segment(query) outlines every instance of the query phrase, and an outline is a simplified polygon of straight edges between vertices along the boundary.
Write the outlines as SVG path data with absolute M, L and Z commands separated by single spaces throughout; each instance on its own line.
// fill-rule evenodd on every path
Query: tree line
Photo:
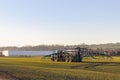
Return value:
M 25 46 L 19 47 L 15 46 L 1 47 L 0 46 L 0 50 L 36 50 L 34 51 L 44 50 L 51 51 L 61 49 L 59 50 L 66 48 L 71 48 L 78 47 L 85 48 L 96 49 L 101 48 L 105 50 L 108 49 L 112 50 L 110 49 L 120 49 L 120 43 L 109 43 L 107 44 L 95 44 L 89 45 L 85 44 L 75 45 L 44 45 L 30 46 Z
M 96 50 L 99 48 L 100 49 L 111 51 L 115 54 L 120 54 L 120 43 L 109 43 L 107 44 L 95 44 L 89 45 L 85 44 L 75 45 L 44 45 L 30 46 L 24 46 L 20 47 L 12 46 L 4 47 L 0 47 L 0 49 L 1 51 L 6 50 L 30 50 L 34 51 L 32 50 L 37 51 L 41 50 L 46 51 L 51 51 L 58 50 L 62 50 L 66 48 L 67 48 L 67 49 L 76 47 L 87 48 L 91 49 Z

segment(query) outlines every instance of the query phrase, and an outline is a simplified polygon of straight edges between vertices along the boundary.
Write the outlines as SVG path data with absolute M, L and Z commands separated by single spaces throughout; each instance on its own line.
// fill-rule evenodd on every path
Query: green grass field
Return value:
M 49 58 L 41 57 L 31 57 L 27 58 L 17 57 L 0 57 L 0 72 L 2 72 L 11 75 L 11 76 L 21 80 L 120 80 L 120 57 L 113 57 L 113 59 L 102 58 L 100 59 L 95 60 L 90 58 L 85 58 L 84 57 L 83 62 L 76 62 L 78 63 L 73 62 L 69 63 L 71 62 L 52 62 Z

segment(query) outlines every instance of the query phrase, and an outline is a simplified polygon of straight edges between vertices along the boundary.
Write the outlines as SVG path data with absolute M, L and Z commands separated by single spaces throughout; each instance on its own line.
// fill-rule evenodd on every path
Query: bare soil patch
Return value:
M 5 72 L 0 72 L 0 80 L 20 80 L 16 78 L 9 74 Z

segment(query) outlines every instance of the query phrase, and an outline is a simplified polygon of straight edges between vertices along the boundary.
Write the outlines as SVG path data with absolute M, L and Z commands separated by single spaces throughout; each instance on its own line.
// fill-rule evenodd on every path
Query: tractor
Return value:
M 61 61 L 64 62 L 62 61 L 67 62 L 82 62 L 83 57 L 90 57 L 94 59 L 97 59 L 102 57 L 102 58 L 106 57 L 109 58 L 113 59 L 112 58 L 109 52 L 107 52 L 103 50 L 96 50 L 96 51 L 91 49 L 85 48 L 76 47 L 76 48 L 67 49 L 63 50 L 56 50 L 51 56 L 51 60 L 57 62 L 57 61 Z M 99 58 L 94 57 L 96 56 Z
M 75 48 L 62 50 L 58 50 L 54 52 L 51 56 L 51 60 L 54 61 L 58 62 L 57 61 L 71 62 L 82 62 L 82 60 L 83 56 L 87 54 L 88 53 L 88 49 L 86 48 L 82 48 L 79 47 Z

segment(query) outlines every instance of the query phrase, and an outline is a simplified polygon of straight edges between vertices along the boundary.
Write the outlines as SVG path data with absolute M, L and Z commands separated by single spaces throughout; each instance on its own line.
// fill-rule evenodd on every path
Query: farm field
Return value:
M 9 80 L 43 80 L 120 80 L 120 57 L 114 57 L 111 59 L 104 58 L 98 59 L 85 58 L 84 57 L 83 62 L 53 62 L 47 57 L 0 57 L 0 75 L 4 75 L 2 74 L 8 75 Z

